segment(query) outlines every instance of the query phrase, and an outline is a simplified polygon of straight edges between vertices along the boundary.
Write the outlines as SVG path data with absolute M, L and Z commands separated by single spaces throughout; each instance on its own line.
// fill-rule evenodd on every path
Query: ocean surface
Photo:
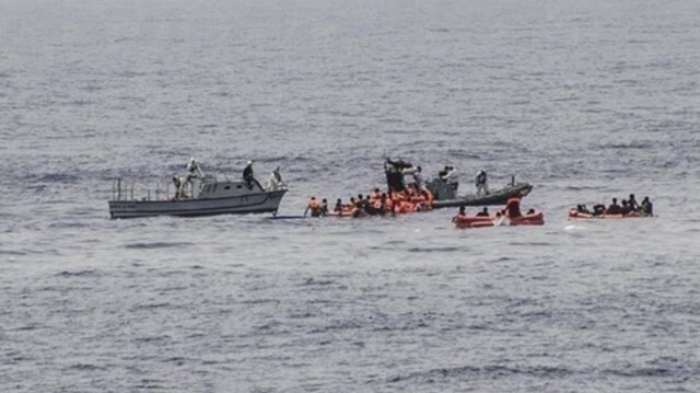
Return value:
M 693 0 L 432 1 L 308 0 L 205 1 L 0 0 L 0 392 L 700 392 L 700 3 Z M 462 193 L 473 191 L 473 175 L 483 167 L 491 176 L 491 188 L 507 183 L 513 175 L 536 186 L 522 205 L 545 211 L 545 227 L 457 230 L 449 223 L 454 209 L 390 218 L 272 221 L 264 215 L 109 220 L 107 205 L 114 177 L 121 176 L 147 186 L 182 170 L 191 155 L 201 161 L 204 172 L 237 179 L 247 159 L 256 159 L 256 175 L 263 180 L 278 165 L 290 187 L 280 213 L 300 214 L 309 195 L 345 198 L 383 184 L 382 161 L 388 155 L 414 161 L 430 176 L 449 163 L 460 171 Z M 657 218 L 606 222 L 571 222 L 566 219 L 568 207 L 629 195 L 652 197 Z

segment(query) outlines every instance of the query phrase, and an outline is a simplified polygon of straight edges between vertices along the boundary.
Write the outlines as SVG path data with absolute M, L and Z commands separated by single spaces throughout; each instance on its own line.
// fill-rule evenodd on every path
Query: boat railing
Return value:
M 166 179 L 160 179 L 155 185 L 155 187 L 148 187 L 133 180 L 129 181 L 117 176 L 112 183 L 112 200 L 117 201 L 159 201 L 174 200 L 176 191 L 174 185 Z M 193 195 L 193 184 L 187 183 L 183 191 L 185 195 Z

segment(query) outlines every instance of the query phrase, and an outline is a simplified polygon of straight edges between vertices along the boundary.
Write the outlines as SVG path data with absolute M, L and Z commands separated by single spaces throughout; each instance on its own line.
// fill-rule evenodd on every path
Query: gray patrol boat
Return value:
M 170 182 L 166 182 L 166 189 L 162 192 L 160 186 L 155 190 L 155 198 L 151 200 L 151 191 L 139 198 L 134 198 L 134 184 L 129 185 L 120 178 L 115 179 L 112 190 L 112 199 L 108 201 L 110 217 L 113 219 L 147 217 L 164 215 L 189 217 L 225 214 L 270 213 L 276 214 L 282 199 L 288 189 L 282 181 L 277 167 L 264 187 L 253 177 L 252 168 L 253 161 L 249 161 L 242 181 L 218 180 L 213 176 L 203 174 L 197 161 L 192 158 L 187 166 L 187 173 L 183 176 L 174 176 Z

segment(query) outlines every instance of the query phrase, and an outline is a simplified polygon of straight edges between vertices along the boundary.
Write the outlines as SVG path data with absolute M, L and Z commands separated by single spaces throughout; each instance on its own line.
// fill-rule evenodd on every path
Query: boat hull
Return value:
M 481 217 L 477 216 L 465 217 L 456 217 L 452 220 L 457 228 L 475 228 L 490 227 L 498 225 L 521 226 L 532 225 L 539 226 L 544 225 L 544 216 L 542 212 L 510 218 L 508 217 Z
M 245 195 L 216 198 L 173 200 L 162 201 L 114 200 L 108 202 L 111 219 L 150 217 L 157 216 L 175 216 L 186 217 L 207 216 L 225 214 L 239 214 L 262 213 L 270 212 L 276 213 L 286 190 L 249 194 Z
M 493 191 L 487 195 L 467 195 L 453 199 L 439 200 L 434 200 L 432 204 L 433 208 L 449 208 L 467 206 L 480 206 L 505 205 L 510 198 L 523 198 L 529 194 L 533 187 L 527 183 L 521 183 L 515 185 L 506 187 L 502 189 Z

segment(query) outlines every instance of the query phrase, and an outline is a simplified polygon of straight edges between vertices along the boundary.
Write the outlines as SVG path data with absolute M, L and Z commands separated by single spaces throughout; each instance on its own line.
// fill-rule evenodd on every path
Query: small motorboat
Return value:
M 155 199 L 151 199 L 150 190 L 145 197 L 134 198 L 134 186 L 132 182 L 129 194 L 129 186 L 120 178 L 114 179 L 112 199 L 108 202 L 111 219 L 147 217 L 166 215 L 187 217 L 226 214 L 269 213 L 276 214 L 282 199 L 287 191 L 286 185 L 282 181 L 277 168 L 265 187 L 252 177 L 252 162 L 249 162 L 250 178 L 242 181 L 218 180 L 213 176 L 203 174 L 197 163 L 193 158 L 188 165 L 188 171 L 185 176 L 173 176 L 174 190 L 170 192 L 170 181 L 163 192 L 159 186 L 155 192 Z
M 521 214 L 519 205 L 520 201 L 518 198 L 511 198 L 507 203 L 504 213 L 499 212 L 495 215 L 474 216 L 456 215 L 452 220 L 457 228 L 474 228 L 498 226 L 503 226 L 544 225 L 544 216 L 542 212 L 531 211 L 526 214 Z

